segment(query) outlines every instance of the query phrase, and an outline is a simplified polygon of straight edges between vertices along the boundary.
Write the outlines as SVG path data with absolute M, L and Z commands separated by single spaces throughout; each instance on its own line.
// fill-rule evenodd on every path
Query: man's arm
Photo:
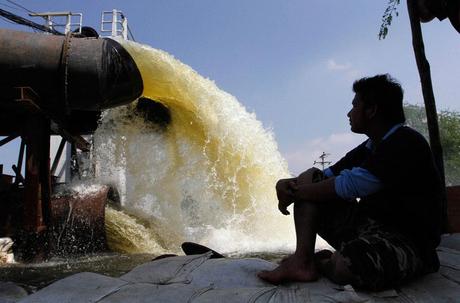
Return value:
M 278 181 L 276 188 L 279 202 L 278 205 L 279 211 L 285 215 L 290 215 L 287 207 L 293 203 L 300 203 L 303 201 L 318 201 L 338 198 L 335 192 L 334 181 L 335 177 L 330 178 L 319 182 L 318 177 L 323 173 L 318 168 L 311 168 L 296 177 L 298 178 L 284 179 Z
M 377 192 L 383 188 L 383 183 L 377 177 L 367 170 L 363 168 L 359 167 L 355 167 L 350 170 L 346 169 L 340 172 L 340 173 L 335 179 L 335 189 L 338 196 L 345 200 L 353 200 L 357 198 L 365 197 Z
M 290 214 L 287 208 L 291 203 L 314 202 L 318 202 L 338 199 L 353 200 L 358 197 L 365 197 L 380 190 L 383 186 L 380 180 L 373 175 L 368 171 L 360 167 L 356 167 L 351 170 L 345 169 L 336 177 L 333 176 L 318 182 L 317 183 L 315 176 L 322 173 L 318 168 L 311 168 L 301 174 L 296 178 L 284 179 L 280 180 L 277 185 L 278 205 L 279 210 L 285 215 Z
M 314 183 L 297 183 L 291 182 L 290 187 L 293 193 L 296 203 L 301 203 L 306 201 L 311 202 L 318 202 L 332 200 L 341 198 L 337 194 L 335 188 L 335 177 L 331 177 L 322 181 Z

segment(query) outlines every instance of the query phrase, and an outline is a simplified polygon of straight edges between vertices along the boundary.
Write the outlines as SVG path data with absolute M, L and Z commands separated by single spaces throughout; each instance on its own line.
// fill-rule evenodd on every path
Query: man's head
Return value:
M 405 118 L 403 108 L 403 91 L 399 83 L 388 74 L 384 74 L 360 79 L 354 82 L 353 86 L 353 90 L 356 94 L 353 103 L 353 107 L 348 114 L 353 132 L 362 133 L 366 133 L 370 124 L 377 123 L 388 125 L 392 125 L 405 122 Z

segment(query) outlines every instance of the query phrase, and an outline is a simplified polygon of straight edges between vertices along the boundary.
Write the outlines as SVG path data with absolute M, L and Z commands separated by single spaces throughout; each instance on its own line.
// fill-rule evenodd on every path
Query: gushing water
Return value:
M 274 185 L 279 178 L 289 176 L 286 163 L 279 153 L 272 133 L 264 128 L 253 113 L 248 113 L 235 97 L 219 89 L 211 80 L 203 78 L 191 68 L 175 59 L 165 52 L 132 42 L 119 40 L 133 57 L 141 72 L 144 83 L 143 96 L 161 103 L 171 111 L 171 123 L 164 129 L 153 127 L 135 114 L 133 105 L 106 111 L 94 138 L 96 175 L 102 182 L 112 184 L 119 190 L 123 212 L 111 209 L 107 211 L 106 226 L 110 246 L 118 251 L 160 253 L 177 250 L 183 241 L 198 242 L 224 252 L 244 252 L 290 250 L 295 241 L 292 218 L 279 215 Z

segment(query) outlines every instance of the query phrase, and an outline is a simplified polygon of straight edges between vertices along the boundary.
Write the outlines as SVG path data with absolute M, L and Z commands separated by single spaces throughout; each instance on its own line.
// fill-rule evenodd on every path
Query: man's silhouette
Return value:
M 259 277 L 276 285 L 285 281 L 312 281 L 317 279 L 320 272 L 338 284 L 351 284 L 358 287 L 376 290 L 398 286 L 415 277 L 438 270 L 439 262 L 435 249 L 440 240 L 440 209 L 441 185 L 438 172 L 435 166 L 430 148 L 423 136 L 404 124 L 405 120 L 403 109 L 403 91 L 400 85 L 388 75 L 379 75 L 358 80 L 352 85 L 355 96 L 352 102 L 352 108 L 347 115 L 353 132 L 368 135 L 367 140 L 349 152 L 335 164 L 323 172 L 315 168 L 311 168 L 295 178 L 279 180 L 276 186 L 279 203 L 278 208 L 285 215 L 289 214 L 287 207 L 293 204 L 297 242 L 295 253 L 284 259 L 276 269 L 258 273 Z M 336 249 L 336 252 L 322 251 L 315 254 L 315 241 L 317 233 Z

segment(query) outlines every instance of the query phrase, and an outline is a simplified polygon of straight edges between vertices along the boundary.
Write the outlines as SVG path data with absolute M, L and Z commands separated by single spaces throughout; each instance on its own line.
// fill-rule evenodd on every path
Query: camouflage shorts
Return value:
M 350 262 L 350 270 L 359 278 L 354 286 L 372 290 L 379 290 L 397 287 L 411 279 L 422 274 L 424 270 L 424 265 L 415 245 L 403 235 L 380 224 L 368 218 L 357 218 L 353 207 L 348 207 L 350 202 L 342 201 L 348 204 L 341 205 L 338 212 L 328 212 L 318 233 Z

